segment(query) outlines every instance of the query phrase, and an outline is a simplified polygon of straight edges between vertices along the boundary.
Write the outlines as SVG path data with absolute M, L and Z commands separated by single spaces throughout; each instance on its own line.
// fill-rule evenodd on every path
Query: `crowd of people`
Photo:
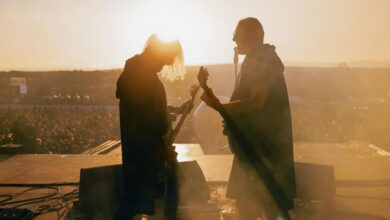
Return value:
M 390 109 L 390 105 L 383 104 L 367 105 L 334 104 L 322 103 L 323 104 L 302 104 L 292 106 L 292 113 L 294 141 L 329 142 L 343 143 L 355 140 L 364 141 L 382 147 L 383 149 L 390 150 L 390 137 L 387 135 L 390 130 L 390 119 L 387 115 Z
M 95 100 L 88 95 L 82 95 L 76 94 L 72 95 L 68 94 L 64 94 L 58 93 L 60 94 L 53 94 L 49 96 L 29 97 L 24 97 L 17 103 L 24 104 L 31 104 L 38 105 L 36 104 L 53 105 L 88 105 L 101 104 L 99 103 L 95 103 Z
M 35 129 L 36 139 L 36 153 L 80 153 L 86 150 L 94 147 L 108 140 L 120 140 L 119 127 L 118 111 L 114 109 L 101 108 L 81 109 L 76 107 L 72 108 L 64 106 L 56 108 L 42 107 L 43 106 L 24 110 L 6 109 L 0 110 L 0 145 L 15 143 L 15 127 L 17 123 L 24 123 Z M 365 141 L 379 146 L 390 151 L 390 137 L 387 135 L 390 130 L 390 119 L 386 115 L 390 107 L 385 105 L 377 106 L 355 106 L 345 105 L 315 104 L 306 104 L 292 105 L 292 113 L 294 141 L 327 142 L 344 143 L 354 140 Z M 193 128 L 193 117 L 188 117 L 176 141 L 181 143 L 198 142 Z
M 36 108 L 20 110 L 10 109 L 0 111 L 0 145 L 11 143 L 18 144 L 16 138 L 21 131 L 16 127 L 29 127 L 34 129 L 36 144 L 36 153 L 81 153 L 86 150 L 94 147 L 108 140 L 119 140 L 119 125 L 118 112 L 101 108 L 88 109 L 68 108 L 64 107 L 58 108 L 34 107 Z

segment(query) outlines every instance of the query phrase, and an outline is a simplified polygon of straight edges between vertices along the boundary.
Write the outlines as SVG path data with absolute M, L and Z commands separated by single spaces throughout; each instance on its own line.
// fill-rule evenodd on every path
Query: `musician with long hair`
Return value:
M 137 214 L 144 214 L 153 215 L 155 211 L 155 199 L 163 194 L 165 183 L 166 195 L 166 219 L 174 220 L 178 202 L 178 196 L 176 166 L 176 154 L 173 149 L 168 146 L 164 137 L 169 128 L 169 120 L 168 116 L 170 112 L 182 113 L 187 106 L 187 102 L 178 108 L 167 106 L 167 101 L 165 89 L 159 77 L 174 79 L 183 77 L 184 67 L 182 49 L 179 41 L 164 42 L 155 35 L 150 36 L 142 53 L 127 60 L 123 72 L 118 78 L 116 95 L 119 100 L 121 138 L 122 142 L 122 157 L 125 191 L 121 204 L 114 219 L 130 219 Z

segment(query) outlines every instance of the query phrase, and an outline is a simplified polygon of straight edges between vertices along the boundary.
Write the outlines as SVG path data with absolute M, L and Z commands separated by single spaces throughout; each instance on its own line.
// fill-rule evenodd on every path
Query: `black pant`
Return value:
M 164 196 L 165 204 L 165 208 L 164 212 L 167 220 L 176 220 L 176 213 L 179 200 L 178 177 L 178 162 L 168 157 L 165 151 L 163 140 L 159 137 L 151 138 L 152 137 L 142 138 L 138 137 L 132 139 L 122 138 L 122 152 L 124 184 L 124 194 L 114 219 L 128 219 L 137 214 L 144 214 L 151 215 L 155 214 L 155 199 Z

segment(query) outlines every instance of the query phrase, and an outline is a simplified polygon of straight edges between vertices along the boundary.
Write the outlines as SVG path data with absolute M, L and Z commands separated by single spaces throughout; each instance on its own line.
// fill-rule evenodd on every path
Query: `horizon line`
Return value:
M 390 61 L 360 60 L 354 61 L 342 61 L 338 62 L 326 61 L 284 61 L 285 67 L 330 67 L 328 68 L 345 66 L 355 68 L 390 68 Z M 102 67 L 104 66 L 96 67 L 81 66 L 79 67 L 76 66 L 72 67 L 63 67 L 57 66 L 59 67 L 40 68 L 42 67 L 24 68 L 8 68 L 0 69 L 0 72 L 40 72 L 63 71 L 98 71 L 119 70 L 124 68 L 115 66 L 109 67 Z M 227 65 L 234 65 L 234 62 L 217 62 L 213 63 L 193 63 L 184 65 L 187 67 L 210 66 Z M 379 66 L 375 66 L 376 63 Z

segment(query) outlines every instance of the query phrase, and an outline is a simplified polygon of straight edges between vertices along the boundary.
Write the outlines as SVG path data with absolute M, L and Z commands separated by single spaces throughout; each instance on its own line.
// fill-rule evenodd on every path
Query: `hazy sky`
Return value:
M 325 62 L 339 62 L 364 60 L 375 61 L 390 61 L 390 0 L 227 0 L 173 0 L 169 1 L 123 0 L 0 0 L 0 70 L 30 70 L 96 68 L 113 68 L 122 67 L 126 58 L 140 52 L 148 36 L 154 32 L 168 34 L 181 40 L 183 45 L 187 64 L 213 63 L 224 63 L 231 62 L 233 53 L 232 33 L 238 20 L 250 16 L 256 17 L 262 22 L 266 32 L 265 41 L 275 45 L 279 54 L 284 61 Z

